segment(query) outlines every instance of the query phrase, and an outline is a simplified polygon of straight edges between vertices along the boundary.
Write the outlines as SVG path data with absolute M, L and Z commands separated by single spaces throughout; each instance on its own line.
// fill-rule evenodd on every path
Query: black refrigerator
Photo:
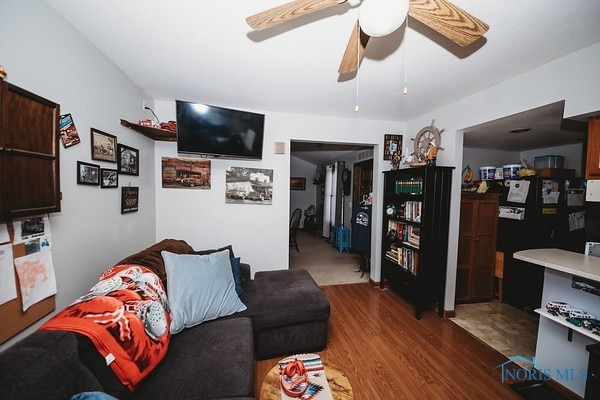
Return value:
M 512 254 L 521 250 L 539 248 L 556 248 L 583 253 L 585 246 L 585 231 L 583 223 L 585 210 L 580 178 L 544 177 L 535 176 L 512 181 L 497 182 L 489 189 L 500 193 L 500 204 L 497 241 L 497 251 L 504 252 L 503 301 L 519 309 L 530 312 L 541 306 L 544 271 L 543 267 L 514 259 Z M 522 194 L 527 181 L 529 186 L 524 199 Z

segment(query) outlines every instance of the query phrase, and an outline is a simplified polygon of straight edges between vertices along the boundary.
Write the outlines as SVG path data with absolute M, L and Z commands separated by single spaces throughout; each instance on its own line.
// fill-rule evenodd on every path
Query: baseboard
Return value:
M 452 318 L 456 317 L 456 313 L 455 310 L 444 310 L 443 316 L 445 317 L 443 318 Z

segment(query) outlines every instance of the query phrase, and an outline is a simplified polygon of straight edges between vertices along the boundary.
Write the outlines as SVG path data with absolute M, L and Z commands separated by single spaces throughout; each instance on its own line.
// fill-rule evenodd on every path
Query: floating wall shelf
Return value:
M 151 127 L 129 122 L 129 121 L 122 119 L 120 121 L 121 125 L 122 125 L 138 132 L 149 138 L 150 138 L 156 141 L 167 141 L 174 142 L 177 140 L 177 136 L 176 132 L 171 131 L 163 129 Z

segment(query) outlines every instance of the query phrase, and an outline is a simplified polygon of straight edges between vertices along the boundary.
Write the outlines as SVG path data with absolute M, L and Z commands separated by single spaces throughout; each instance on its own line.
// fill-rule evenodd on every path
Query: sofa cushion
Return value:
M 230 259 L 233 277 L 234 277 L 235 290 L 238 295 L 238 296 L 243 293 L 243 288 L 241 275 L 240 264 L 241 257 L 236 257 Z
M 295 269 L 291 270 L 260 271 L 255 274 L 254 280 L 247 282 L 244 286 L 244 292 L 240 297 L 243 303 L 247 306 L 247 310 L 238 315 L 246 316 L 252 319 L 255 332 L 267 329 L 296 324 L 319 321 L 325 321 L 329 318 L 330 310 L 330 305 L 327 298 L 307 271 L 302 269 Z
M 228 250 L 230 259 L 235 257 L 232 245 L 227 245 L 220 248 L 214 249 L 198 250 L 194 250 L 190 251 L 190 254 L 202 255 L 206 255 L 214 253 L 223 251 L 224 250 Z
M 163 259 L 160 252 L 163 250 L 178 254 L 186 254 L 194 249 L 183 240 L 169 239 L 165 239 L 135 254 L 128 256 L 115 265 L 126 264 L 134 264 L 141 265 L 146 267 L 159 276 L 166 288 L 166 273 Z
M 79 360 L 77 340 L 73 333 L 61 331 L 37 331 L 0 353 L 0 399 L 6 400 L 15 399 L 68 399 L 75 394 L 87 391 L 102 391 L 102 387 L 92 374 Z
M 172 334 L 178 333 L 185 328 L 194 326 L 206 321 L 233 314 L 246 309 L 235 291 L 235 285 L 228 251 L 224 251 L 205 255 L 176 254 L 165 251 L 162 252 L 167 273 L 168 297 L 172 320 L 170 328 Z
M 253 398 L 253 386 L 254 380 L 253 367 L 254 359 L 252 321 L 247 318 L 231 318 L 211 321 L 183 331 L 172 337 L 169 350 L 162 362 L 133 393 L 133 399 L 198 399 Z

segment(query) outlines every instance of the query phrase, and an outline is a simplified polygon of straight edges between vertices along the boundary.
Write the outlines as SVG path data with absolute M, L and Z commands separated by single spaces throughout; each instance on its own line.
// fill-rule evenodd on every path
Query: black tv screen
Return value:
M 178 153 L 201 155 L 211 157 L 262 159 L 262 154 L 264 130 L 264 114 L 261 114 L 209 105 L 176 100 L 177 144 Z

